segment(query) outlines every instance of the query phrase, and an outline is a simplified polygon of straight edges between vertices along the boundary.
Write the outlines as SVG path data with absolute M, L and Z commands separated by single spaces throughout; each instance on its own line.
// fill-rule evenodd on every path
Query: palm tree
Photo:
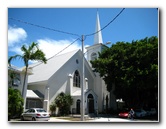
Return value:
M 9 57 L 8 62 L 9 66 L 11 66 L 11 61 L 18 58 L 24 61 L 25 67 L 25 72 L 23 84 L 22 92 L 22 96 L 24 99 L 24 92 L 26 79 L 29 63 L 30 59 L 32 61 L 40 61 L 44 63 L 48 62 L 47 61 L 47 60 L 44 53 L 43 52 L 43 51 L 38 48 L 38 44 L 33 42 L 32 43 L 29 47 L 28 47 L 24 45 L 21 47 L 21 51 L 24 53 L 21 55 L 17 54 L 13 56 Z

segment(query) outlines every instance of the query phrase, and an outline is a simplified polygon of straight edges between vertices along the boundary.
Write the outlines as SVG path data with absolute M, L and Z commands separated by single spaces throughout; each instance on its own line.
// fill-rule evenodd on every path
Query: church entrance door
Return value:
M 76 108 L 76 113 L 79 114 L 80 114 L 80 102 L 82 101 L 78 100 L 77 99 Z
M 92 94 L 89 94 L 88 97 L 88 105 L 89 113 L 94 113 L 94 99 Z

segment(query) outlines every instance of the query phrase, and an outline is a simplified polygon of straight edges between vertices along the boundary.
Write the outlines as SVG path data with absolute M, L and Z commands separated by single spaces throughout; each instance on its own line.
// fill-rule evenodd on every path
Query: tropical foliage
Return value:
M 126 42 L 118 42 L 114 44 L 109 48 L 105 50 L 101 53 L 99 53 L 99 58 L 91 62 L 95 72 L 99 72 L 101 77 L 103 77 L 104 80 L 107 85 L 107 89 L 109 92 L 112 88 L 112 85 L 115 84 L 115 90 L 114 92 L 117 98 L 123 98 L 123 99 L 128 105 L 133 106 L 156 105 L 158 97 L 158 38 L 154 36 L 148 38 L 147 37 L 143 39 L 135 41 L 130 42 L 132 43 Z
M 55 99 L 54 101 L 56 105 L 59 109 L 60 115 L 68 115 L 70 112 L 70 107 L 73 103 L 73 98 L 68 94 L 63 93 L 65 92 L 61 92 Z
M 56 105 L 55 102 L 53 102 L 51 103 L 49 108 L 50 108 L 51 115 L 53 116 L 57 115 L 55 113 L 56 109 Z
M 47 60 L 44 53 L 38 48 L 38 44 L 33 42 L 32 43 L 31 45 L 27 47 L 28 46 L 24 45 L 21 47 L 21 51 L 24 53 L 21 55 L 17 54 L 13 56 L 9 57 L 8 62 L 11 67 L 11 61 L 18 58 L 19 59 L 23 60 L 25 65 L 25 74 L 24 79 L 22 92 L 22 96 L 24 95 L 25 85 L 26 78 L 27 74 L 28 67 L 29 65 L 29 61 L 41 61 L 45 63 L 47 62 Z
M 15 82 L 19 82 L 19 84 L 21 80 L 20 79 L 19 74 L 12 70 L 8 69 L 8 86 L 11 87 L 17 86 L 19 85 L 15 84 Z
M 17 89 L 15 89 L 11 87 L 9 88 L 8 89 L 8 118 L 10 121 L 10 118 L 19 117 L 20 117 L 20 116 L 23 111 L 23 101 L 24 101 L 19 90 Z

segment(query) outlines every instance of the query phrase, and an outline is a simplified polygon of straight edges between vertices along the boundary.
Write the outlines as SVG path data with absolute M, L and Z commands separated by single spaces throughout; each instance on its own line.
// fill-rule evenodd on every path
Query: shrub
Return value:
M 21 95 L 21 93 L 18 89 L 10 88 L 12 87 L 8 88 L 8 120 L 12 119 L 10 118 L 20 117 L 20 116 L 23 111 L 23 103 L 24 101 Z
M 65 116 L 63 115 L 68 115 L 70 112 L 70 107 L 73 103 L 73 98 L 68 94 L 64 94 L 66 93 L 61 92 L 55 99 L 54 101 L 57 106 L 58 107 L 59 107 L 60 116 L 61 115 Z

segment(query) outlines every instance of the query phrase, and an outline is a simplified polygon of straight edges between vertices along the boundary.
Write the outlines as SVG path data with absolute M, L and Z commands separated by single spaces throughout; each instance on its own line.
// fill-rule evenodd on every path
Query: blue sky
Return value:
M 45 52 L 47 58 L 51 57 L 63 49 L 71 43 L 78 38 L 78 36 L 90 34 L 95 32 L 96 18 L 97 8 L 8 8 L 8 56 L 17 54 L 21 54 L 20 47 L 24 44 L 28 45 L 33 42 L 39 43 L 39 47 Z M 138 40 L 147 37 L 158 36 L 158 10 L 155 8 L 125 8 L 125 10 L 111 23 L 104 29 L 102 30 L 103 42 L 105 43 L 109 41 L 115 43 L 119 41 L 130 42 L 133 40 Z M 101 28 L 108 24 L 123 8 L 98 8 L 99 15 L 100 19 L 100 24 Z M 81 49 L 81 41 L 79 40 L 72 45 L 63 52 L 64 53 L 73 50 L 77 49 Z M 94 39 L 94 35 L 86 37 L 84 42 L 86 46 L 93 45 Z M 71 33 L 77 35 L 72 35 L 64 33 L 59 33 L 59 32 L 46 29 L 39 27 L 33 26 L 38 25 L 44 27 Z M 16 60 L 11 63 L 18 67 L 24 66 L 23 62 L 19 60 Z M 20 20 L 28 23 L 32 23 L 34 25 L 25 24 L 16 20 L 12 20 L 11 18 Z

